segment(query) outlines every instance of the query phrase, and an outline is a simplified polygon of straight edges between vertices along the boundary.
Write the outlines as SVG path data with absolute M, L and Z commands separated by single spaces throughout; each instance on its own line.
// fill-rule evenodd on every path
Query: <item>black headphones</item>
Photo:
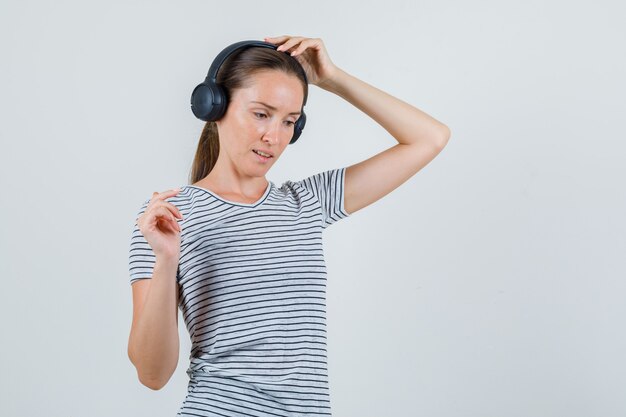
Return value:
M 220 119 L 225 113 L 228 105 L 227 98 L 224 90 L 216 81 L 217 74 L 220 67 L 229 55 L 238 50 L 243 48 L 254 47 L 262 47 L 271 48 L 276 50 L 278 46 L 267 42 L 252 40 L 243 40 L 235 43 L 227 47 L 219 53 L 213 62 L 204 81 L 193 89 L 191 100 L 191 108 L 195 116 L 199 119 L 205 121 L 215 121 Z M 289 144 L 295 143 L 301 134 L 306 122 L 306 116 L 304 112 L 304 106 L 307 102 L 305 97 L 300 116 L 294 125 L 294 133 Z M 297 61 L 305 80 L 308 82 L 305 71 Z M 292 59 L 295 60 L 287 51 L 283 51 Z

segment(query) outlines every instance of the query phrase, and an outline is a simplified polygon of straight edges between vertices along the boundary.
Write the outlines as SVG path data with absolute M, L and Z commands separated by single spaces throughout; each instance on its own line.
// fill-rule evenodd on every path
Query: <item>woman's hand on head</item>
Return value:
M 296 36 L 284 35 L 275 37 L 265 37 L 264 41 L 277 45 L 279 51 L 287 51 L 301 64 L 306 73 L 309 83 L 313 84 L 320 87 L 325 83 L 332 80 L 339 68 L 331 61 L 322 39 L 318 38 L 308 38 Z
M 169 190 L 161 193 L 154 192 L 146 209 L 142 215 L 138 218 L 137 223 L 140 230 L 144 237 L 151 247 L 157 258 L 176 259 L 180 258 L 180 226 L 177 222 L 177 218 L 182 219 L 182 215 L 176 206 L 164 200 L 177 194 L 180 190 Z

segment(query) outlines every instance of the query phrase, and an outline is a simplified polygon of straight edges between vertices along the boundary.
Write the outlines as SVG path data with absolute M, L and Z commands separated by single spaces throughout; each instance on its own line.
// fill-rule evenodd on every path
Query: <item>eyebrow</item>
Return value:
M 275 111 L 278 109 L 266 103 L 258 101 L 251 101 L 251 103 L 256 103 L 261 104 L 265 106 L 274 111 Z M 290 112 L 289 114 L 299 115 L 302 113 L 300 112 Z

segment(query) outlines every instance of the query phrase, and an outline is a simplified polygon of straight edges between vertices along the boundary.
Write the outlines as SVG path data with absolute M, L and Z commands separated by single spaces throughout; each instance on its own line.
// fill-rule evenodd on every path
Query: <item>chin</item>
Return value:
M 250 170 L 250 175 L 256 177 L 264 177 L 266 173 L 270 170 L 271 166 L 272 165 L 267 164 L 266 166 L 262 167 L 255 167 Z

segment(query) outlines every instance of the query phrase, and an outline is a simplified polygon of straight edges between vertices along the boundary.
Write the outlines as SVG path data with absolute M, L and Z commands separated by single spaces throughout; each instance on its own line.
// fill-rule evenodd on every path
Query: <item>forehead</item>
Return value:
M 250 79 L 250 83 L 247 87 L 240 90 L 240 98 L 247 104 L 253 101 L 258 101 L 263 102 L 282 110 L 288 111 L 295 110 L 300 110 L 304 97 L 303 88 L 301 82 L 296 76 L 287 74 L 282 71 L 277 71 L 263 71 L 253 74 Z

